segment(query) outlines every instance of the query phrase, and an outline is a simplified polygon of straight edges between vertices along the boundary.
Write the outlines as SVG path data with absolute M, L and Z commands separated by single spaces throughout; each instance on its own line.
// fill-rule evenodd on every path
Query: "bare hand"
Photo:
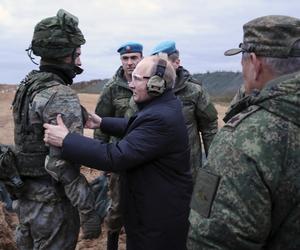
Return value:
M 88 118 L 88 119 L 85 124 L 85 128 L 93 129 L 100 128 L 101 120 L 102 122 L 101 116 L 100 118 L 97 114 L 93 114 L 89 113 Z
M 44 141 L 48 144 L 58 147 L 62 147 L 64 139 L 69 132 L 62 119 L 60 114 L 58 114 L 57 117 L 57 125 L 54 125 L 46 123 L 42 126 L 45 128 L 44 135 Z

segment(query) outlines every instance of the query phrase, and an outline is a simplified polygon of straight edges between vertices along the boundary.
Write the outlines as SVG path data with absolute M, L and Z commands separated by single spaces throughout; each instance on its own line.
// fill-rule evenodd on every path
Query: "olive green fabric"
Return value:
M 39 123 L 30 121 L 30 109 L 34 96 L 42 91 L 61 84 L 63 81 L 57 76 L 51 73 L 44 72 L 32 71 L 26 77 L 20 84 L 15 96 L 13 103 L 14 129 L 15 151 L 17 159 L 17 167 L 20 175 L 25 176 L 43 176 L 48 175 L 44 167 L 45 158 L 48 152 L 48 150 L 43 140 L 43 134 L 42 119 Z
M 65 57 L 72 54 L 75 48 L 79 47 L 85 43 L 84 37 L 81 31 L 78 26 L 78 18 L 62 9 L 58 11 L 57 16 L 46 18 L 40 21 L 35 27 L 31 45 L 32 50 L 35 55 L 40 56 L 44 58 L 52 59 Z
M 254 52 L 256 55 L 266 57 L 284 58 L 291 57 L 300 57 L 300 49 L 294 49 L 293 47 L 294 43 L 300 39 L 300 19 L 288 16 L 274 15 L 270 15 L 257 18 L 250 21 L 243 26 L 244 34 L 244 40 L 242 44 L 240 44 L 240 48 L 226 51 L 224 54 L 228 56 L 237 54 L 241 52 Z
M 191 152 L 190 155 L 190 161 L 193 179 L 195 181 L 198 169 L 202 166 L 202 142 L 204 146 L 204 151 L 207 157 L 210 145 L 214 137 L 218 130 L 217 116 L 217 112 L 210 98 L 208 93 L 198 81 L 193 78 L 187 70 L 180 66 L 177 70 L 177 76 L 175 85 L 173 91 L 180 100 L 182 104 L 182 110 L 189 137 L 189 144 Z
M 300 72 L 292 74 L 285 75 L 271 81 L 255 96 L 248 97 L 247 105 L 242 101 L 238 102 L 231 117 L 215 138 L 211 146 L 207 164 L 204 166 L 205 170 L 214 175 L 219 176 L 220 180 L 215 197 L 211 204 L 210 216 L 199 213 L 196 208 L 192 208 L 190 216 L 190 228 L 188 244 L 188 250 L 209 249 L 253 250 L 264 249 L 300 249 L 300 212 L 299 207 L 300 195 L 300 156 Z M 199 189 L 195 190 L 193 196 L 200 206 L 204 200 L 207 181 L 199 176 L 197 180 Z M 240 105 L 244 106 L 241 111 Z
M 58 75 L 48 72 L 32 71 L 20 84 L 13 103 L 13 112 L 15 127 L 15 148 L 17 160 L 17 168 L 24 183 L 24 189 L 19 198 L 21 209 L 19 216 L 20 224 L 18 234 L 19 249 L 27 249 L 25 245 L 29 238 L 33 249 L 55 249 L 55 246 L 68 246 L 64 249 L 74 249 L 74 239 L 77 239 L 79 230 L 78 213 L 72 209 L 68 215 L 64 210 L 71 205 L 84 215 L 95 214 L 95 202 L 93 194 L 84 176 L 80 174 L 80 165 L 73 164 L 60 159 L 60 149 L 45 145 L 43 138 L 44 133 L 43 122 L 56 123 L 56 114 L 61 114 L 64 121 L 69 130 L 78 133 L 83 133 L 83 123 L 82 112 L 78 96 Z M 93 223 L 98 226 L 98 237 L 100 226 L 100 219 L 93 219 Z M 65 225 L 55 222 L 57 218 L 63 217 L 62 221 Z M 65 245 L 61 239 L 69 238 Z M 30 210 L 23 208 L 23 204 L 30 207 Z M 80 221 L 84 227 L 86 221 Z M 51 234 L 48 229 L 52 230 Z M 30 231 L 30 235 L 26 234 Z
M 0 144 L 0 180 L 7 181 L 11 181 L 13 178 L 18 177 L 19 179 L 19 173 L 17 169 L 16 161 L 16 157 L 12 149 L 12 145 L 10 145 Z
M 130 99 L 132 95 L 132 92 L 129 87 L 124 75 L 124 71 L 121 65 L 114 75 L 105 86 L 102 92 L 96 107 L 95 111 L 99 116 L 104 117 L 127 117 L 132 114 L 129 104 Z M 120 186 L 120 178 L 119 174 L 115 173 L 111 173 L 109 180 L 109 192 L 111 200 L 111 205 L 109 208 L 108 213 L 105 220 L 109 231 L 114 232 L 120 231 L 123 225 L 123 220 L 121 215 L 120 206 L 120 194 L 119 190 Z M 102 140 L 105 142 L 117 142 L 120 138 L 110 136 L 106 134 L 102 133 L 100 129 L 96 129 L 94 133 L 94 138 Z
M 95 111 L 96 114 L 102 117 L 124 117 L 129 108 L 129 102 L 132 95 L 132 91 L 129 87 L 124 75 L 124 70 L 120 67 L 112 78 L 108 82 L 105 86 L 99 98 Z M 103 133 L 102 133 L 100 129 L 96 129 L 94 133 L 94 138 L 102 140 L 105 142 L 110 142 L 117 141 L 119 138 L 111 137 Z

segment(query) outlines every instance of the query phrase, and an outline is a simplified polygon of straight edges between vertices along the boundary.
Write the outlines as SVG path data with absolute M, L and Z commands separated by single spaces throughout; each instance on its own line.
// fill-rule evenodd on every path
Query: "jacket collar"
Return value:
M 251 95 L 246 96 L 233 106 L 229 113 L 222 119 L 226 122 L 231 118 L 242 111 L 248 108 L 249 106 L 256 105 L 274 114 L 292 122 L 300 127 L 300 108 L 299 110 L 300 102 L 300 71 L 293 73 L 284 75 L 274 79 L 267 83 L 265 87 L 261 91 L 255 92 Z
M 124 71 L 122 66 L 120 66 L 113 77 L 113 78 L 116 83 L 116 85 L 117 85 L 130 90 L 130 88 L 129 88 L 127 79 L 125 78 Z
M 181 66 L 179 66 L 176 71 L 176 79 L 175 84 L 173 90 L 174 94 L 175 93 L 183 89 L 187 86 L 186 83 L 191 77 L 191 76 L 188 70 L 187 70 Z

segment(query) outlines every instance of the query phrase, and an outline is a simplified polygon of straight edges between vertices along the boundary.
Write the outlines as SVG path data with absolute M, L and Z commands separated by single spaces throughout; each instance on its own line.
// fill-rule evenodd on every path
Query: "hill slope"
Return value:
M 201 74 L 193 74 L 194 77 L 202 82 L 203 85 L 207 90 L 212 97 L 220 99 L 229 100 L 233 97 L 236 92 L 243 82 L 242 75 L 240 72 L 234 72 L 218 71 L 216 72 L 209 72 Z M 73 87 L 79 93 L 90 93 L 99 94 L 102 90 L 104 85 L 109 79 L 105 79 L 103 80 L 95 80 L 84 82 L 79 82 L 72 85 L 72 89 Z
M 210 72 L 198 74 L 193 74 L 194 77 L 202 82 L 203 85 L 214 99 L 226 101 L 230 101 L 238 89 L 241 85 L 243 81 L 241 72 L 234 72 L 218 71 L 216 72 Z M 109 79 L 94 79 L 96 80 L 84 81 L 75 83 L 70 86 L 79 93 L 99 94 L 102 90 L 104 85 Z M 15 90 L 17 86 L 13 85 L 0 84 L 1 90 L 3 93 Z

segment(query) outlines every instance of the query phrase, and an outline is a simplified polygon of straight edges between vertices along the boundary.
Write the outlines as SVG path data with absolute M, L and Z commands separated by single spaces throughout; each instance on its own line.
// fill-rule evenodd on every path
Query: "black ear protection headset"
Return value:
M 147 85 L 147 91 L 150 96 L 158 96 L 162 94 L 165 91 L 166 87 L 166 82 L 163 78 L 165 71 L 167 63 L 166 60 L 162 59 L 159 59 L 155 72 L 155 74 L 148 80 Z

